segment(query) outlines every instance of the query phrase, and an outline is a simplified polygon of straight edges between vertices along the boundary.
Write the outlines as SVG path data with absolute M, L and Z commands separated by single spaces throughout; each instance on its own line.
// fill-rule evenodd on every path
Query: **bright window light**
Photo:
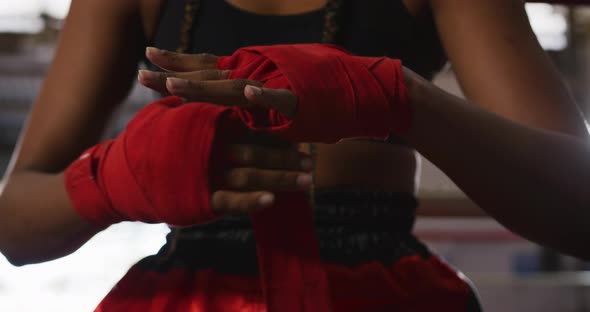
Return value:
M 567 9 L 563 7 L 546 4 L 527 4 L 526 8 L 530 23 L 540 43 L 544 49 L 549 50 L 557 51 L 565 49 L 568 44 L 567 34 L 568 30 L 568 24 L 565 15 L 567 13 Z
M 37 33 L 41 31 L 44 26 L 42 21 L 40 15 L 44 13 L 54 18 L 61 19 L 65 18 L 68 12 L 70 4 L 70 0 L 26 0 L 10 1 L 4 0 L 0 2 L 0 32 L 7 33 Z
M 45 13 L 52 17 L 56 18 L 61 19 L 65 18 L 68 12 L 70 5 L 71 0 L 44 0 L 40 1 L 43 5 L 43 9 Z
M 89 242 L 73 254 L 63 258 L 45 263 L 18 267 L 11 266 L 0 254 L 0 311 L 23 311 L 68 312 L 92 311 L 130 267 L 143 257 L 157 252 L 164 242 L 165 235 L 169 231 L 165 225 L 149 225 L 126 222 L 114 226 L 92 238 Z
M 32 17 L 28 18 L 22 17 L 0 17 L 0 33 L 10 33 L 33 34 L 38 33 L 42 31 L 44 27 L 43 21 L 38 17 Z
M 17 1 L 0 1 L 0 18 L 7 16 L 12 17 L 18 16 L 23 17 L 35 17 L 42 13 L 45 13 L 56 18 L 64 18 L 67 14 L 71 0 L 19 0 Z
M 37 33 L 43 29 L 43 23 L 39 17 L 40 7 L 37 0 L 21 0 L 17 1 L 0 1 L 0 32 L 9 33 Z
M 70 4 L 70 0 L 19 0 L 17 1 L 0 1 L 0 32 L 21 32 L 28 33 L 40 31 L 40 23 L 37 19 L 41 13 L 45 13 L 54 18 L 63 19 L 67 14 Z M 548 50 L 563 50 L 567 45 L 567 32 L 568 26 L 564 14 L 565 9 L 556 9 L 556 6 L 545 4 L 527 4 L 526 7 L 531 24 L 543 47 Z
M 35 0 L 19 0 L 17 1 L 0 1 L 0 18 L 7 17 L 33 17 L 38 16 L 41 8 L 39 1 Z

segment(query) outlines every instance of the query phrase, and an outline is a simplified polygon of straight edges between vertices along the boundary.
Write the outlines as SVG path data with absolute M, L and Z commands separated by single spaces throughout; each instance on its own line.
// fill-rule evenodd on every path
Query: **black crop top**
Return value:
M 433 23 L 419 23 L 410 14 L 401 0 L 343 0 L 342 13 L 337 43 L 358 56 L 385 56 L 401 59 L 405 66 L 429 79 L 444 65 L 446 59 Z M 221 55 L 229 55 L 240 47 L 256 45 L 321 42 L 324 22 L 324 9 L 301 14 L 282 16 L 260 15 L 244 11 L 233 6 L 224 0 L 201 0 L 200 8 L 197 13 L 191 36 L 192 43 L 188 50 L 192 53 L 206 52 Z M 184 1 L 176 0 L 169 0 L 162 15 L 159 27 L 152 45 L 162 49 L 175 50 L 178 46 L 184 13 Z

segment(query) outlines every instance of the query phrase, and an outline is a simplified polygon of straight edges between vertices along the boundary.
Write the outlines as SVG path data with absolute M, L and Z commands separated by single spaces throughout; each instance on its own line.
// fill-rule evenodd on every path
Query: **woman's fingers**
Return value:
M 295 114 L 297 109 L 297 97 L 291 91 L 284 89 L 274 89 L 262 88 L 262 83 L 257 81 L 242 79 L 227 80 L 231 71 L 216 69 L 217 56 L 209 54 L 184 54 L 151 48 L 147 48 L 146 56 L 156 65 L 171 72 L 156 72 L 144 70 L 139 71 L 138 80 L 145 86 L 164 94 L 169 94 L 183 97 L 189 101 L 208 102 L 221 105 L 247 107 L 257 106 L 277 110 L 291 119 Z
M 244 89 L 246 85 L 251 85 L 262 86 L 261 82 L 243 79 L 227 80 L 212 80 L 206 81 L 192 80 L 177 78 L 168 78 L 166 84 L 166 88 L 169 93 L 173 95 L 179 96 L 193 102 L 206 102 L 226 106 L 252 107 L 254 104 L 249 102 L 244 95 Z
M 313 169 L 310 157 L 290 147 L 280 148 L 258 145 L 239 144 L 230 146 L 227 152 L 231 162 L 231 167 L 218 177 L 222 179 L 216 181 L 216 188 L 223 189 L 215 192 L 212 197 L 212 208 L 219 213 L 249 213 L 273 206 L 275 199 L 275 192 L 308 190 L 312 183 L 312 177 L 310 173 Z
M 313 168 L 312 162 L 310 157 L 294 148 L 279 148 L 260 145 L 239 144 L 229 146 L 226 157 L 229 161 L 229 168 L 220 176 L 221 180 L 217 180 L 217 188 L 235 191 L 266 191 L 270 192 L 281 191 L 296 191 L 309 189 L 312 183 L 312 178 L 310 173 Z
M 214 55 L 205 53 L 199 54 L 185 54 L 162 50 L 151 47 L 146 48 L 146 57 L 155 65 L 165 70 L 179 72 L 186 72 L 210 69 L 216 69 L 218 57 Z
M 213 69 L 205 69 L 207 70 L 202 70 L 190 72 L 160 72 L 145 70 L 139 70 L 138 77 L 139 82 L 143 85 L 158 92 L 165 94 L 169 94 L 169 93 L 166 87 L 167 78 L 176 78 L 197 81 L 203 81 L 224 80 L 228 78 L 230 71 Z
M 222 188 L 227 188 L 238 191 L 257 191 L 261 190 L 272 191 L 293 191 L 308 190 L 312 184 L 312 174 L 292 171 L 274 170 L 269 170 L 253 168 L 235 168 L 227 171 L 224 175 L 224 184 Z
M 244 90 L 244 95 L 250 103 L 254 104 L 257 106 L 264 107 L 268 109 L 274 109 L 280 112 L 290 119 L 296 114 L 298 99 L 297 101 L 297 96 L 290 91 L 285 89 L 274 89 L 264 88 L 253 85 L 247 85 Z
M 213 193 L 211 200 L 211 207 L 216 213 L 223 214 L 236 214 L 251 213 L 266 208 L 272 207 L 275 201 L 275 197 L 272 193 L 266 192 L 238 192 L 221 190 Z
M 189 101 L 206 102 L 227 106 L 251 107 L 255 106 L 270 109 L 274 109 L 282 113 L 290 119 L 296 114 L 298 99 L 291 91 L 284 89 L 276 89 L 262 88 L 262 82 L 244 79 L 222 80 L 211 80 L 203 81 L 194 79 L 192 80 L 173 77 L 168 77 L 166 83 L 166 90 L 170 94 L 182 97 Z
M 234 167 L 246 167 L 266 169 L 274 169 L 300 171 L 307 172 L 311 172 L 313 168 L 313 164 L 311 158 L 307 155 L 298 151 L 296 148 L 276 148 L 264 146 L 243 144 L 237 144 L 229 146 L 227 153 L 230 161 Z

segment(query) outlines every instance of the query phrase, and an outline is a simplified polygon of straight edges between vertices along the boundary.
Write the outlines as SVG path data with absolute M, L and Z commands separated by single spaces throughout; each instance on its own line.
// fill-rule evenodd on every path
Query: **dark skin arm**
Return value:
M 590 259 L 588 244 L 590 233 L 587 223 L 590 218 L 590 198 L 586 182 L 590 180 L 590 145 L 587 140 L 575 136 L 523 125 L 489 112 L 443 91 L 423 80 L 415 77 L 411 81 L 412 104 L 415 109 L 413 127 L 407 138 L 421 153 L 445 172 L 476 203 L 492 217 L 514 232 L 530 240 L 584 259 Z M 448 148 L 456 145 L 463 148 Z
M 475 202 L 490 215 L 515 232 L 531 240 L 585 259 L 590 259 L 590 250 L 587 242 L 590 232 L 588 227 L 590 196 L 585 182 L 590 180 L 590 148 L 587 130 L 574 102 L 553 66 L 538 44 L 528 24 L 522 2 L 509 0 L 489 1 L 453 0 L 432 0 L 431 4 L 445 47 L 470 102 L 459 99 L 440 90 L 406 69 L 406 80 L 414 110 L 413 127 L 406 136 L 408 141 L 440 168 Z M 190 96 L 197 101 L 204 92 L 194 93 L 194 83 L 200 84 L 209 100 L 217 96 L 222 104 L 224 98 L 240 96 L 240 90 L 232 89 L 229 81 L 224 89 L 220 88 L 219 82 L 197 82 L 198 76 L 182 78 L 195 79 L 192 83 L 170 79 L 165 87 L 172 93 Z M 246 87 L 242 94 L 244 100 L 260 106 L 294 109 L 297 102 L 293 95 L 286 91 Z
M 590 179 L 590 143 L 575 136 L 516 123 L 445 92 L 406 68 L 405 77 L 414 111 L 412 128 L 404 136 L 419 152 L 432 161 L 454 180 L 481 208 L 511 230 L 531 240 L 584 259 L 590 259 L 590 251 L 587 247 L 590 230 L 586 223 L 590 216 L 590 193 L 585 182 Z M 290 91 L 269 89 L 247 86 L 243 91 L 231 87 L 232 82 L 221 79 L 201 81 L 193 79 L 191 83 L 184 81 L 185 87 L 176 90 L 171 87 L 167 89 L 197 100 L 200 95 L 193 93 L 194 85 L 206 86 L 217 85 L 206 93 L 206 97 L 217 97 L 222 105 L 227 97 L 238 98 L 253 105 L 287 111 L 296 109 L 297 99 Z M 195 72 L 193 78 L 200 76 Z
M 0 197 L 0 251 L 14 266 L 50 260 L 64 256 L 76 250 L 98 231 L 81 219 L 70 204 L 63 182 L 63 170 L 88 147 L 99 142 L 106 125 L 113 112 L 128 92 L 136 75 L 137 64 L 145 50 L 149 30 L 156 28 L 145 24 L 157 22 L 156 13 L 163 1 L 76 0 L 72 2 L 55 57 L 14 154 L 12 163 L 1 184 Z M 228 146 L 226 150 L 235 162 L 227 170 L 220 189 L 212 194 L 212 208 L 220 213 L 243 213 L 271 206 L 275 196 L 269 191 L 307 189 L 311 181 L 307 171 L 311 170 L 309 159 L 292 147 L 280 148 L 270 147 L 264 139 L 264 144 L 254 145 L 250 142 Z
M 6 184 L 0 197 L 0 250 L 13 263 L 18 265 L 52 259 L 70 253 L 95 234 L 95 230 L 79 218 L 70 205 L 63 184 L 62 170 L 86 148 L 98 141 L 111 114 L 130 88 L 133 75 L 143 42 L 140 19 L 133 2 L 99 1 L 73 1 L 60 41 L 57 52 L 19 142 L 12 164 L 5 179 Z M 116 52 L 105 52 L 101 47 L 124 46 L 129 47 Z M 100 92 L 106 89 L 110 92 Z
M 437 28 L 450 61 L 465 94 L 469 101 L 485 109 L 522 124 L 565 133 L 584 138 L 588 136 L 584 122 L 574 101 L 555 67 L 536 39 L 528 21 L 523 1 L 517 0 L 478 1 L 466 0 L 430 0 Z
M 457 78 L 467 98 L 473 104 L 512 120 L 533 127 L 537 127 L 569 134 L 583 138 L 587 137 L 587 130 L 575 103 L 556 69 L 540 46 L 528 22 L 523 1 L 517 0 L 484 1 L 446 0 L 429 0 L 438 31 Z M 455 181 L 462 189 L 473 188 L 467 193 L 472 197 L 481 190 L 472 183 Z M 536 185 L 531 183 L 520 187 L 528 188 L 527 192 L 535 192 Z M 457 163 L 452 172 L 464 170 L 462 164 Z
M 466 95 L 470 102 L 519 123 L 570 134 L 581 137 L 587 137 L 587 131 L 577 107 L 555 68 L 541 48 L 529 25 L 524 8 L 524 2 L 517 0 L 484 1 L 458 0 L 405 0 L 404 3 L 411 13 L 420 17 L 425 10 L 431 9 L 437 28 L 445 49 Z M 182 84 L 176 81 L 177 95 L 196 91 L 180 90 Z M 453 170 L 461 170 L 460 164 Z M 188 68 L 181 71 L 193 70 Z

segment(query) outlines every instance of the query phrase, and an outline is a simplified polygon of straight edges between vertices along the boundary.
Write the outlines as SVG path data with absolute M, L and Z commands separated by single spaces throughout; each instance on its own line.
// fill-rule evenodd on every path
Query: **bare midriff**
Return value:
M 417 156 L 414 150 L 405 146 L 362 141 L 347 141 L 329 145 L 323 144 L 316 144 L 315 166 L 315 187 L 323 189 L 337 188 L 342 189 L 351 189 L 367 191 L 404 192 L 414 193 L 416 188 Z M 304 145 L 304 149 L 309 148 Z

